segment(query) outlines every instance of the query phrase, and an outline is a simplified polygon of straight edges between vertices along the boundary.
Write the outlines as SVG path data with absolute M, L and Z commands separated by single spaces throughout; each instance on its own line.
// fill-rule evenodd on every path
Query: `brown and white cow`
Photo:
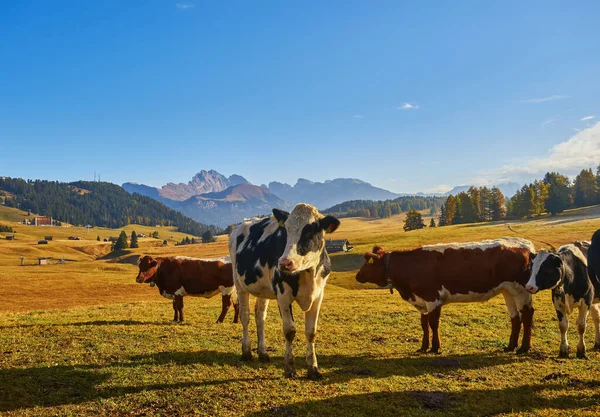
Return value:
M 257 297 L 255 311 L 258 340 L 258 353 L 260 361 L 268 361 L 264 333 L 267 308 L 270 299 L 276 299 L 283 322 L 283 330 L 286 340 L 286 347 L 284 363 L 284 373 L 286 377 L 292 377 L 296 375 L 292 346 L 296 333 L 296 327 L 292 314 L 292 305 L 295 301 L 305 313 L 305 333 L 307 341 L 306 361 L 308 366 L 308 377 L 312 379 L 320 378 L 314 346 L 318 318 L 326 283 L 330 273 L 330 260 L 325 248 L 325 233 L 330 233 L 336 230 L 340 223 L 335 217 L 322 215 L 315 207 L 307 204 L 298 204 L 290 213 L 273 208 L 273 216 L 257 221 L 244 223 L 238 226 L 230 233 L 229 248 L 234 269 L 234 279 L 239 298 L 241 319 L 243 328 L 242 351 L 242 360 L 252 360 L 251 346 L 248 334 L 249 314 L 249 294 Z
M 382 286 L 393 286 L 400 294 L 402 298 L 414 306 L 421 314 L 421 324 L 423 332 L 422 345 L 418 352 L 426 352 L 429 348 L 429 327 L 432 332 L 431 352 L 438 353 L 440 348 L 439 331 L 439 324 L 442 305 L 450 303 L 473 302 L 483 302 L 501 293 L 504 297 L 511 317 L 512 329 L 507 351 L 513 351 L 517 346 L 522 323 L 524 332 L 522 344 L 516 353 L 526 353 L 531 347 L 531 331 L 534 311 L 531 296 L 524 288 L 529 278 L 530 265 L 535 249 L 530 241 L 517 238 L 504 238 L 478 242 L 429 245 L 413 250 L 386 252 L 380 247 L 376 246 L 373 251 L 365 254 L 366 262 L 357 274 L 356 279 L 362 283 L 370 282 Z
M 154 257 L 146 255 L 139 259 L 139 271 L 136 281 L 140 283 L 148 283 L 152 286 L 156 285 L 164 298 L 173 299 L 174 321 L 183 322 L 183 297 L 187 295 L 210 298 L 221 292 L 222 298 L 222 311 L 216 323 L 222 323 L 230 306 L 234 304 L 234 323 L 237 323 L 239 310 L 233 280 L 232 265 L 228 258 L 210 259 L 202 259 L 186 257 Z

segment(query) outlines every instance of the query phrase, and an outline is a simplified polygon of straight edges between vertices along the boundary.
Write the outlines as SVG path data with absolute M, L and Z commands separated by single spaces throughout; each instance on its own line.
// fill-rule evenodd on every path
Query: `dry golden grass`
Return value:
M 282 378 L 283 337 L 277 308 L 271 306 L 267 323 L 267 343 L 273 360 L 270 364 L 239 362 L 241 327 L 231 323 L 231 312 L 223 325 L 214 324 L 221 306 L 218 297 L 208 300 L 186 299 L 186 325 L 173 325 L 170 302 L 159 297 L 156 289 L 135 283 L 136 266 L 130 263 L 141 253 L 210 257 L 227 255 L 226 236 L 214 244 L 174 247 L 152 239 L 141 239 L 141 248 L 107 258 L 107 245 L 90 240 L 72 241 L 59 239 L 44 247 L 35 244 L 39 231 L 18 230 L 18 235 L 25 237 L 15 242 L 0 241 L 0 410 L 8 415 L 142 415 L 361 416 L 365 415 L 446 416 L 516 415 L 523 416 L 600 415 L 599 353 L 589 350 L 589 360 L 557 359 L 560 335 L 548 292 L 535 295 L 536 323 L 532 352 L 524 357 L 502 352 L 511 328 L 501 296 L 483 304 L 463 304 L 444 307 L 441 332 L 442 356 L 414 354 L 420 344 L 419 314 L 407 303 L 386 291 L 366 289 L 355 282 L 354 275 L 363 262 L 362 253 L 377 243 L 389 249 L 411 248 L 427 243 L 474 240 L 515 235 L 502 224 L 462 225 L 403 233 L 400 216 L 384 220 L 344 219 L 336 238 L 349 238 L 357 247 L 354 252 L 332 255 L 333 271 L 324 301 L 316 347 L 324 379 L 318 382 Z M 515 230 L 533 239 L 539 248 L 545 241 L 555 245 L 588 238 L 600 226 L 599 207 L 568 212 L 558 217 L 511 223 Z M 22 253 L 30 260 L 42 255 L 69 259 L 65 264 L 19 267 Z M 300 376 L 307 374 L 303 362 L 304 342 L 301 330 L 295 348 Z M 588 347 L 593 345 L 593 331 L 587 331 Z M 572 347 L 576 342 L 573 325 L 569 334 Z M 302 314 L 296 314 L 299 330 L 303 327 Z M 117 231 L 106 231 L 106 235 L 116 236 Z

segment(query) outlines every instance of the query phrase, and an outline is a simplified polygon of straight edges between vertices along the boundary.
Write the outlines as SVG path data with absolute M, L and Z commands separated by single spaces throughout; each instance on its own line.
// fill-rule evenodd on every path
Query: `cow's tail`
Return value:
M 511 225 L 507 223 L 506 226 L 509 230 L 524 237 L 524 238 L 542 243 L 548 246 L 555 252 L 557 251 L 557 248 L 552 244 L 548 242 L 539 239 L 533 238 L 521 232 L 514 229 Z

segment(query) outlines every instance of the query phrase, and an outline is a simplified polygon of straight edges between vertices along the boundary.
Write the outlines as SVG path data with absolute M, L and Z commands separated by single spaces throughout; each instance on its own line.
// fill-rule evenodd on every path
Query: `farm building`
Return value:
M 145 238 L 146 236 L 146 235 L 142 233 L 138 233 L 137 236 L 139 238 Z
M 48 241 L 52 241 L 53 240 L 53 236 L 44 236 L 44 239 Z
M 38 242 L 36 243 L 41 244 L 48 244 L 48 241 L 46 240 L 38 240 Z
M 6 240 L 14 240 L 14 235 L 6 235 Z
M 37 216 L 39 217 L 35 217 L 31 220 L 31 224 L 37 226 L 51 226 L 53 225 L 53 221 L 52 217 L 42 216 Z
M 81 238 L 76 236 L 70 236 L 69 235 L 68 240 L 81 240 Z
M 39 257 L 41 258 L 38 258 L 39 265 L 44 265 L 48 264 L 48 262 L 47 258 Z
M 326 240 L 326 249 L 328 253 L 341 252 L 347 252 L 353 249 L 353 247 L 348 240 L 345 239 L 341 240 L 336 240 L 328 239 L 330 240 Z

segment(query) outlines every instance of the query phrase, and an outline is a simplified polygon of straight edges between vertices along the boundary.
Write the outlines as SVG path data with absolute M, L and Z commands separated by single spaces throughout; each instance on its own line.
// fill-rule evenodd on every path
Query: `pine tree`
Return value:
M 489 211 L 489 220 L 496 221 L 500 220 L 506 216 L 506 211 L 505 206 L 506 202 L 503 194 L 499 188 L 493 187 L 490 192 Z
M 598 190 L 597 188 L 596 179 L 591 168 L 588 170 L 583 169 L 575 179 L 574 188 L 574 202 L 576 207 L 580 207 L 592 205 L 596 202 Z
M 101 241 L 99 234 L 97 237 L 97 241 Z
M 216 238 L 215 238 L 210 230 L 209 230 L 203 234 L 202 237 L 202 242 L 204 243 L 208 243 L 215 242 L 216 240 Z
M 455 197 L 451 195 L 449 195 L 446 201 L 446 206 L 445 204 L 446 210 L 445 212 L 446 216 L 446 220 L 444 221 L 444 225 L 452 225 L 453 223 L 454 218 L 456 214 L 457 207 L 457 203 Z
M 545 203 L 546 211 L 551 213 L 552 216 L 562 212 L 571 205 L 571 199 L 569 185 L 569 181 L 567 177 L 555 172 L 545 174 L 543 182 L 549 185 L 548 198 Z
M 115 243 L 113 249 L 113 251 L 117 251 L 127 249 L 128 247 L 128 240 L 127 235 L 125 231 L 121 231 L 119 237 Z
M 132 231 L 130 244 L 130 248 L 139 248 L 138 239 L 137 235 L 135 231 Z
M 443 203 L 440 209 L 440 215 L 438 221 L 438 227 L 441 227 L 446 225 L 446 219 L 445 206 Z
M 435 228 L 436 226 L 435 219 L 432 217 L 430 221 L 430 223 L 429 227 L 431 228 Z
M 416 209 L 412 209 L 407 212 L 406 218 L 404 222 L 404 230 L 407 231 L 415 230 L 424 228 L 426 226 L 423 221 L 421 214 Z

